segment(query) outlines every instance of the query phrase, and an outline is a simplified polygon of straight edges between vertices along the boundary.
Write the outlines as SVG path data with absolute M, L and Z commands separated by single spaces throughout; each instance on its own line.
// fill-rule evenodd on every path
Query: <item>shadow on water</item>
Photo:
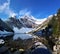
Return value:
M 6 34 L 0 35 L 0 39 L 5 39 L 3 40 L 7 39 L 8 39 L 8 40 L 14 36 L 14 33 L 10 34 Z

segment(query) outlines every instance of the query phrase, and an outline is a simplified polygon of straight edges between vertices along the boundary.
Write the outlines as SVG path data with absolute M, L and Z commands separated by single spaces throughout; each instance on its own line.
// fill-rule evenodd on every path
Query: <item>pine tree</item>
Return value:
M 57 13 L 57 16 L 54 15 L 49 23 L 52 27 L 53 31 L 52 29 L 52 33 L 53 37 L 59 37 L 60 35 L 60 8 Z
M 60 9 L 59 9 L 57 14 L 58 20 L 58 36 L 60 36 Z

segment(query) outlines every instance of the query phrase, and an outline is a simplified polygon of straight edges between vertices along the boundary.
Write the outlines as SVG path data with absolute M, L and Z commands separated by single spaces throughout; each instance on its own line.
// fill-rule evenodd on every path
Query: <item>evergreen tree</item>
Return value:
M 52 33 L 53 37 L 59 37 L 60 35 L 60 8 L 57 13 L 57 16 L 53 15 L 52 19 L 50 20 L 49 25 L 51 25 L 53 30 L 52 29 Z
M 58 30 L 58 36 L 60 36 L 60 8 L 57 13 L 57 19 L 58 17 L 57 21 L 58 19 L 58 25 L 57 30 L 58 28 L 57 32 Z

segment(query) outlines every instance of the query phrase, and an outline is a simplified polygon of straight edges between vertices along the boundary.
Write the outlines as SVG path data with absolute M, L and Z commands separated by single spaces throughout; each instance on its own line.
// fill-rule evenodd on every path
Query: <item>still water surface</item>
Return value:
M 30 34 L 25 34 L 21 33 L 19 34 L 14 34 L 13 39 L 14 40 L 20 38 L 24 40 L 25 39 L 33 38 L 34 37 Z

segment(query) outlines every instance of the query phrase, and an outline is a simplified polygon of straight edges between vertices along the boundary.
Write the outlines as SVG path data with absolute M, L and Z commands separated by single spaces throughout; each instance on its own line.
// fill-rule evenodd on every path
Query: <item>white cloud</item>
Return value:
M 31 10 L 30 12 L 27 8 L 25 9 L 20 10 L 18 14 L 16 13 L 12 10 L 11 11 L 10 4 L 10 0 L 8 0 L 4 3 L 2 4 L 4 5 L 0 5 L 0 13 L 7 14 L 10 18 L 12 16 L 13 17 L 17 15 L 19 15 L 21 17 L 27 15 L 27 16 L 31 16 L 32 19 L 36 20 L 37 25 L 38 24 L 42 24 L 41 23 L 46 20 L 46 18 L 42 19 L 38 19 L 34 17 L 31 15 Z
M 13 17 L 17 15 L 18 15 L 18 14 L 9 9 L 4 12 L 9 15 L 10 18 L 12 16 Z
M 26 15 L 30 15 L 31 13 L 32 12 L 27 10 L 29 9 L 22 9 L 24 10 L 20 10 L 19 13 L 20 16 Z
M 16 13 L 12 10 L 10 8 L 10 0 L 6 0 L 8 1 L 2 4 L 4 5 L 0 5 L 0 13 L 2 13 L 6 14 L 10 17 L 11 15 L 12 17 L 18 14 Z
M 3 5 L 0 5 L 0 13 L 6 11 L 4 10 L 8 9 L 8 5 L 9 7 L 8 3 L 4 3 Z

